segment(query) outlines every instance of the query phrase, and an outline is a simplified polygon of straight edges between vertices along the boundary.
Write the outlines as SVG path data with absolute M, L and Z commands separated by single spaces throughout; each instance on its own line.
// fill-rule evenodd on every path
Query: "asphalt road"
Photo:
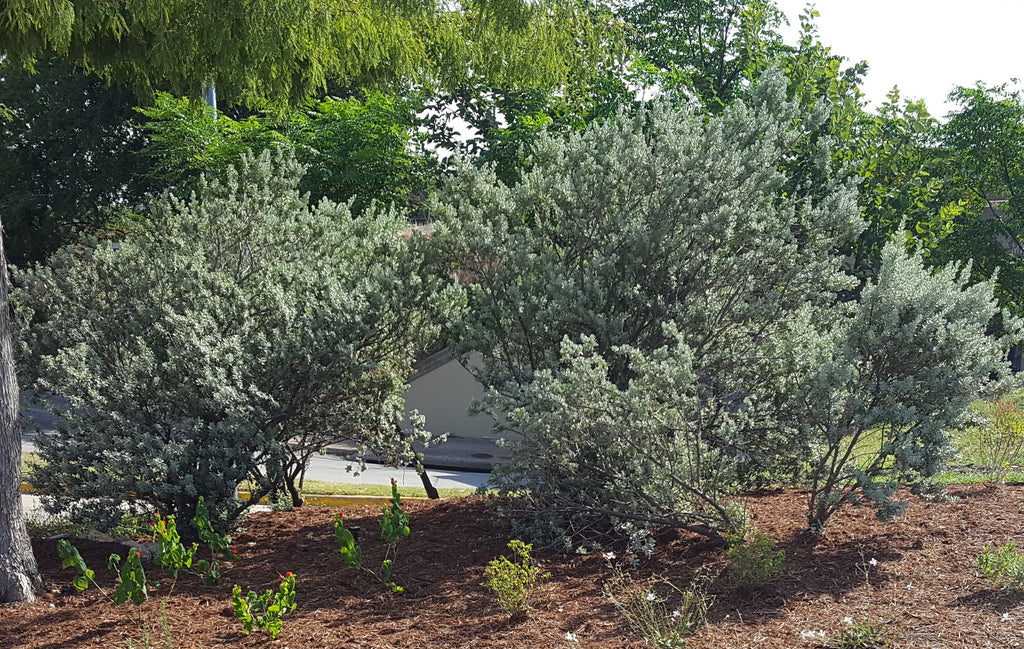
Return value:
M 365 470 L 357 473 L 358 463 L 337 455 L 318 455 L 313 457 L 306 473 L 306 479 L 349 484 L 390 484 L 391 478 L 395 478 L 400 487 L 421 487 L 422 483 L 415 470 L 368 464 Z M 34 452 L 36 448 L 34 443 L 39 434 L 53 431 L 60 425 L 60 420 L 44 408 L 27 402 L 27 396 L 23 395 L 23 411 L 24 423 L 22 438 L 22 447 L 24 452 Z M 428 469 L 428 475 L 436 488 L 477 488 L 488 480 L 489 472 L 449 470 L 445 469 Z

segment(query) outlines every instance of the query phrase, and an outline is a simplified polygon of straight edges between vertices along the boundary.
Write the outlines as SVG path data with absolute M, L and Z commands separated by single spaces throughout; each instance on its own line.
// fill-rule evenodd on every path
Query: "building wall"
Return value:
M 449 433 L 452 437 L 483 438 L 510 437 L 507 431 L 499 434 L 493 431 L 494 420 L 485 414 L 469 415 L 468 410 L 472 401 L 483 396 L 483 388 L 467 370 L 445 350 L 424 361 L 410 380 L 410 387 L 405 395 L 407 411 L 418 410 L 426 419 L 425 428 L 435 434 Z

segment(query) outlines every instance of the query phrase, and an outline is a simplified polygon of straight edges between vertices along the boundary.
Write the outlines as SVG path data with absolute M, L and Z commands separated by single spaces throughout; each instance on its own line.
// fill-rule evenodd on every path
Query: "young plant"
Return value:
M 108 568 L 119 572 L 119 583 L 118 587 L 111 596 L 112 601 L 117 604 L 122 604 L 130 600 L 139 607 L 149 598 L 145 572 L 141 563 L 141 551 L 132 549 L 128 554 L 123 566 L 121 566 L 121 557 L 116 554 L 111 554 L 108 561 Z
M 499 605 L 512 617 L 520 615 L 531 609 L 531 602 L 534 590 L 539 580 L 549 577 L 549 573 L 541 574 L 540 568 L 534 565 L 530 555 L 533 546 L 520 540 L 512 540 L 507 544 L 514 556 L 513 561 L 504 556 L 496 557 L 489 563 L 485 573 L 487 578 L 486 587 L 493 592 Z
M 856 623 L 833 639 L 826 645 L 827 649 L 884 649 L 890 646 L 885 631 L 885 623 L 871 624 L 865 621 Z
M 237 551 L 231 548 L 231 536 L 217 533 L 209 519 L 208 511 L 204 498 L 200 496 L 198 502 L 194 524 L 198 530 L 200 539 L 207 544 L 211 554 L 211 560 L 201 559 L 196 562 L 196 573 L 202 578 L 204 585 L 211 585 L 217 583 L 222 575 L 220 561 L 219 559 L 233 560 L 237 558 Z
M 675 649 L 685 647 L 687 638 L 705 625 L 707 612 L 715 599 L 706 592 L 714 576 L 709 573 L 699 573 L 684 591 L 665 578 L 653 577 L 641 582 L 616 567 L 614 576 L 604 587 L 604 592 L 632 629 L 653 646 L 666 649 Z
M 295 609 L 295 577 L 290 571 L 281 576 L 278 591 L 267 590 L 261 596 L 252 590 L 243 598 L 241 588 L 237 585 L 233 586 L 232 599 L 234 614 L 242 623 L 242 633 L 247 634 L 255 628 L 265 629 L 272 639 L 276 639 L 283 628 L 282 618 L 292 613 Z
M 1024 555 L 1017 551 L 1017 545 L 1013 542 L 1009 542 L 993 551 L 986 545 L 983 552 L 977 559 L 977 563 L 984 576 L 999 586 L 1011 590 L 1024 590 Z
M 86 590 L 90 582 L 116 604 L 122 604 L 129 600 L 139 606 L 148 599 L 148 590 L 145 573 L 141 563 L 141 551 L 131 550 L 125 563 L 121 566 L 122 558 L 117 554 L 111 554 L 108 560 L 108 569 L 119 572 L 119 585 L 112 595 L 108 595 L 96 582 L 94 571 L 88 568 L 78 550 L 67 540 L 63 539 L 58 542 L 58 554 L 62 561 L 62 568 L 76 568 L 77 574 L 72 583 L 78 592 Z
M 400 539 L 409 536 L 411 532 L 409 516 L 400 507 L 400 496 L 395 479 L 391 479 L 392 496 L 389 504 L 383 510 L 379 526 L 387 547 L 380 574 L 362 565 L 362 551 L 352 531 L 344 527 L 344 512 L 340 511 L 333 516 L 335 534 L 340 554 L 345 562 L 353 568 L 360 569 L 372 575 L 397 594 L 403 593 L 405 589 L 392 580 L 394 561 L 397 557 L 397 544 Z
M 982 402 L 972 407 L 986 420 L 985 424 L 972 430 L 967 449 L 975 461 L 982 464 L 992 470 L 992 480 L 1002 481 L 1011 466 L 1019 465 L 1021 453 L 1024 449 L 1024 407 L 1019 406 L 1016 401 L 999 399 L 993 402 Z
M 180 572 L 191 568 L 198 545 L 194 543 L 191 547 L 187 548 L 182 544 L 180 536 L 177 530 L 175 516 L 170 514 L 165 520 L 158 513 L 151 523 L 154 538 L 158 545 L 157 562 L 161 569 L 176 582 Z M 173 592 L 173 582 L 170 590 Z
M 745 536 L 733 536 L 729 538 L 729 548 L 727 552 L 729 573 L 734 582 L 745 588 L 754 588 L 764 586 L 772 582 L 780 575 L 785 558 L 785 551 L 778 548 L 771 538 L 755 529 L 750 532 L 750 541 L 746 540 Z
M 84 592 L 89 586 L 90 582 L 96 585 L 94 571 L 88 568 L 78 550 L 67 539 L 62 539 L 58 541 L 57 549 L 59 558 L 63 561 L 61 565 L 62 569 L 71 568 L 75 568 L 77 573 L 73 580 L 73 585 L 77 592 Z

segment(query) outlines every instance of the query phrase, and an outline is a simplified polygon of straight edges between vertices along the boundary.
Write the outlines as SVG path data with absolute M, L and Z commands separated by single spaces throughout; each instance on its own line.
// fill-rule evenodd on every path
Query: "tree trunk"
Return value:
M 20 428 L 18 424 L 19 392 L 15 375 L 11 332 L 7 264 L 0 235 L 0 602 L 33 601 L 36 593 L 42 592 L 42 583 L 26 528 L 21 498 L 21 474 L 20 470 L 21 442 Z
M 439 499 L 439 493 L 432 483 L 427 473 L 425 468 L 419 460 L 414 463 L 414 467 L 419 475 L 422 483 L 427 495 L 428 499 Z

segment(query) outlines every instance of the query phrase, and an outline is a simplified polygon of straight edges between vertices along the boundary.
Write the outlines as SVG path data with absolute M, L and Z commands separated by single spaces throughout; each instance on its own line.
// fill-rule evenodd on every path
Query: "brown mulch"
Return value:
M 483 499 L 407 502 L 414 534 L 400 544 L 395 576 L 408 592 L 395 597 L 371 578 L 343 565 L 334 542 L 330 508 L 308 507 L 290 512 L 254 514 L 234 537 L 241 556 L 219 585 L 206 587 L 192 576 L 183 577 L 169 595 L 167 581 L 142 608 L 110 605 L 94 588 L 81 595 L 67 592 L 72 573 L 60 570 L 54 541 L 34 542 L 47 591 L 35 604 L 0 607 L 0 647 L 42 649 L 141 646 L 140 616 L 149 624 L 152 646 L 164 647 L 159 629 L 160 605 L 164 599 L 174 647 L 385 648 L 644 647 L 644 642 L 632 632 L 601 592 L 613 571 L 601 553 L 569 556 L 535 551 L 550 576 L 539 588 L 539 605 L 523 619 L 509 621 L 482 585 L 485 563 L 504 551 L 508 535 Z M 974 562 L 984 546 L 1016 541 L 1024 547 L 1024 487 L 979 485 L 949 488 L 953 502 L 933 503 L 912 498 L 906 514 L 890 525 L 878 522 L 868 507 L 845 507 L 818 542 L 801 533 L 805 494 L 791 490 L 745 496 L 756 526 L 777 541 L 787 554 L 783 575 L 772 586 L 752 591 L 740 589 L 722 577 L 711 586 L 715 599 L 707 626 L 686 643 L 690 649 L 822 647 L 823 639 L 801 639 L 800 631 L 823 631 L 829 639 L 848 627 L 843 618 L 885 624 L 894 648 L 1024 647 L 1024 596 L 995 588 L 979 574 Z M 231 611 L 230 592 L 236 582 L 246 590 L 276 588 L 279 572 L 295 572 L 298 610 L 287 619 L 277 644 L 260 630 L 244 637 Z M 638 576 L 661 575 L 683 586 L 701 566 L 722 567 L 724 554 L 696 536 L 668 531 L 660 536 L 656 554 L 636 567 Z M 376 531 L 379 507 L 349 507 L 345 519 L 363 528 L 367 566 L 379 563 L 383 549 Z M 77 546 L 105 589 L 113 589 L 113 574 L 106 569 L 107 556 L 121 547 L 78 541 Z M 157 568 L 147 565 L 151 579 L 156 580 Z

